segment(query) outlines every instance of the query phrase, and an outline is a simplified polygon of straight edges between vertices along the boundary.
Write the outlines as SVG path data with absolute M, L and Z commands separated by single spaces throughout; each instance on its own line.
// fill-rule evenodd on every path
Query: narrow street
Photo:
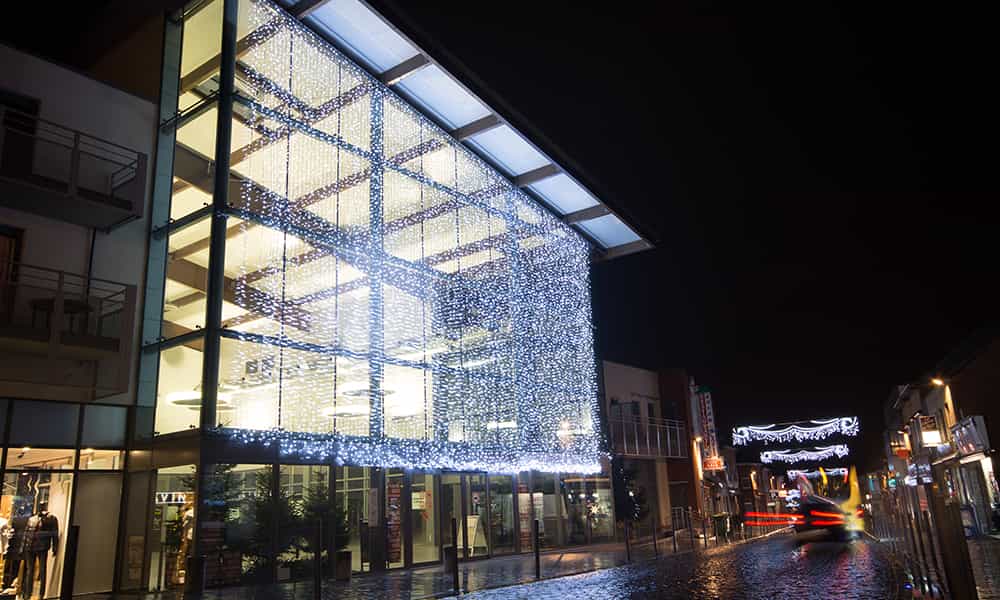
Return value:
M 483 591 L 462 596 L 476 600 L 497 600 L 510 598 L 596 600 L 632 598 L 808 598 L 812 600 L 850 598 L 894 598 L 898 580 L 884 548 L 864 538 L 849 543 L 830 541 L 822 536 L 782 534 L 764 540 L 715 548 L 587 573 L 518 586 Z

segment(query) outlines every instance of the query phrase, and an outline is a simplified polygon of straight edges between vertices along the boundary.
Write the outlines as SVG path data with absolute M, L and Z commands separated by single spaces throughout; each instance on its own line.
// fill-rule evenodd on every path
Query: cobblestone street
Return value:
M 712 548 L 693 554 L 689 553 L 582 574 L 523 585 L 467 594 L 462 597 L 474 600 L 497 600 L 510 598 L 596 600 L 655 598 L 809 598 L 813 600 L 851 598 L 895 598 L 897 578 L 884 548 L 865 539 L 848 543 L 828 541 L 822 537 L 785 534 L 749 543 Z

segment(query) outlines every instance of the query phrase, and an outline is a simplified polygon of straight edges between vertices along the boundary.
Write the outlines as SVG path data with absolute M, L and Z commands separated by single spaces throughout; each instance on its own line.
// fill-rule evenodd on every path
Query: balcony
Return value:
M 651 418 L 635 419 L 626 417 L 618 419 L 613 418 L 608 421 L 610 437 L 614 454 L 632 457 L 655 458 L 686 458 L 688 454 L 687 436 L 685 423 L 681 421 Z
M 93 399 L 128 391 L 136 299 L 136 286 L 20 263 L 1 263 L 0 268 L 0 353 L 4 358 L 0 363 L 0 394 L 62 399 Z
M 41 118 L 0 105 L 0 205 L 91 228 L 107 231 L 142 216 L 146 185 L 147 155 Z

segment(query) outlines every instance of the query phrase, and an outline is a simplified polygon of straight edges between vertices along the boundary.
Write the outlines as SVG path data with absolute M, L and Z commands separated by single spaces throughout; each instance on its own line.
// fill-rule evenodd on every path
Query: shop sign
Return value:
M 162 505 L 182 505 L 187 503 L 190 496 L 190 492 L 156 492 L 155 504 Z
M 940 431 L 938 427 L 936 417 L 932 416 L 920 416 L 919 421 L 921 433 L 921 440 L 923 445 L 928 447 L 941 445 L 943 442 Z
M 411 498 L 411 506 L 412 510 L 426 510 L 426 491 L 413 491 Z
M 982 416 L 971 416 L 964 419 L 951 428 L 952 435 L 958 456 L 966 456 L 980 452 L 987 452 L 989 449 L 989 443 L 984 421 Z
M 710 456 L 704 459 L 703 469 L 707 471 L 719 471 L 725 469 L 723 458 L 719 456 Z

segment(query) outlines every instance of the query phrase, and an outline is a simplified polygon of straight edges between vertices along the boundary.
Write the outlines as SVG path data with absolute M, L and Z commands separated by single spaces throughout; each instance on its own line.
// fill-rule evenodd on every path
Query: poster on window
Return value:
M 402 484 L 397 482 L 389 482 L 387 485 L 387 506 L 386 515 L 387 537 L 387 558 L 390 563 L 402 562 L 401 525 L 401 513 L 400 502 L 401 498 Z
M 532 516 L 532 510 L 531 497 L 524 484 L 519 485 L 518 502 L 519 535 L 522 550 L 525 551 L 532 549 L 532 528 L 531 524 Z

